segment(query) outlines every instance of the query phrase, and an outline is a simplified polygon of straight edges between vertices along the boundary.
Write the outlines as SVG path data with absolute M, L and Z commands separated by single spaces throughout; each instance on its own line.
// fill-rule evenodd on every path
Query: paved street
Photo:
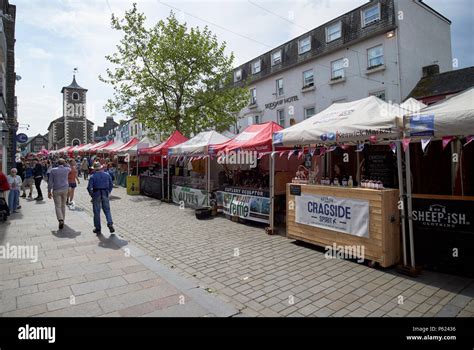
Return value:
M 0 260 L 1 297 L 0 314 L 4 316 L 321 316 L 391 316 L 474 316 L 474 282 L 470 279 L 425 271 L 420 278 L 411 278 L 398 274 L 392 269 L 381 270 L 339 259 L 326 259 L 322 250 L 278 236 L 268 236 L 262 228 L 235 223 L 223 218 L 201 221 L 196 220 L 193 211 L 141 196 L 127 196 L 123 188 L 114 189 L 111 205 L 118 237 L 114 239 L 104 238 L 99 241 L 92 232 L 91 204 L 85 188 L 82 182 L 76 193 L 76 210 L 67 212 L 65 232 L 58 233 L 51 200 L 40 204 L 22 200 L 23 210 L 0 227 L 0 245 L 39 245 L 38 262 L 11 260 Z

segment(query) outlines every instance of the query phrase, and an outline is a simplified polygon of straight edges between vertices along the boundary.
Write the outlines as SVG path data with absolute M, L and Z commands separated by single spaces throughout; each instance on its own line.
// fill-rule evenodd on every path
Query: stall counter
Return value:
M 351 258 L 358 259 L 363 258 L 372 262 L 378 262 L 383 268 L 399 263 L 401 246 L 399 214 L 398 206 L 399 194 L 398 190 L 392 189 L 377 190 L 373 189 L 340 187 L 300 184 L 287 184 L 287 237 L 324 247 L 334 257 L 348 257 L 343 254 L 335 256 L 339 252 L 357 252 L 359 256 Z

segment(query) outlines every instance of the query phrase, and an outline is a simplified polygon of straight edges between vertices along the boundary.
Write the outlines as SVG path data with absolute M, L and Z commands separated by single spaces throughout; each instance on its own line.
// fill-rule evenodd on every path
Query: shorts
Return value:
M 76 188 L 77 186 L 78 185 L 74 182 L 75 183 L 69 183 L 69 187 L 72 188 Z
M 23 183 L 25 187 L 29 187 L 33 185 L 34 185 L 34 179 L 33 177 L 29 177 L 25 179 L 24 183 Z

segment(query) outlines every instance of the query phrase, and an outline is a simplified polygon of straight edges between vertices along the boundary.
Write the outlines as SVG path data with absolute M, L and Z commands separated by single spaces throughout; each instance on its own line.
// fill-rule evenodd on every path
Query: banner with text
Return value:
M 172 187 L 172 199 L 174 203 L 179 204 L 183 201 L 185 205 L 193 208 L 197 208 L 207 206 L 207 192 L 204 190 L 202 190 L 174 185 Z
M 253 221 L 265 223 L 269 223 L 270 205 L 270 199 L 265 197 L 245 195 L 220 191 L 216 192 L 217 204 L 219 212 L 230 215 Z
M 296 212 L 295 221 L 298 223 L 362 237 L 369 237 L 369 201 L 343 198 L 326 196 L 306 195 L 296 196 Z

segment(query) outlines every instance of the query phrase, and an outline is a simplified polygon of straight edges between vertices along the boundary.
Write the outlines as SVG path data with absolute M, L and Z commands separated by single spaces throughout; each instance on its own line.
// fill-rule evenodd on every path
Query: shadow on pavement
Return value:
M 99 237 L 98 235 L 99 242 L 100 241 L 98 245 L 103 248 L 116 250 L 120 249 L 128 244 L 128 241 L 123 240 L 119 238 L 116 236 L 112 236 L 106 237 L 102 235 L 100 235 Z
M 53 235 L 59 238 L 66 238 L 73 239 L 80 235 L 81 235 L 81 231 L 76 231 L 71 228 L 66 224 L 62 230 L 52 230 Z

